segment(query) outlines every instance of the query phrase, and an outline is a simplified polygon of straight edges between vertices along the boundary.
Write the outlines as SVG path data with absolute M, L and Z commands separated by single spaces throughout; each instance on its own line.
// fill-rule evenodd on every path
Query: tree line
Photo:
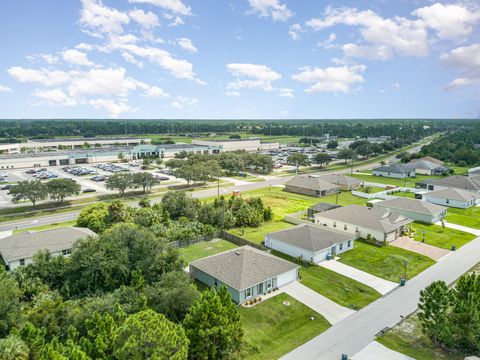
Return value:
M 258 198 L 219 198 L 203 204 L 182 192 L 169 192 L 163 197 L 162 202 L 151 206 L 148 200 L 142 201 L 137 209 L 117 200 L 109 204 L 99 203 L 83 209 L 76 224 L 96 231 L 99 236 L 89 237 L 76 242 L 69 257 L 53 256 L 47 251 L 37 252 L 31 264 L 8 272 L 0 268 L 0 358 L 21 360 L 94 359 L 224 359 L 235 358 L 242 346 L 243 334 L 241 319 L 236 306 L 225 288 L 200 292 L 183 269 L 186 265 L 178 248 L 171 246 L 171 242 L 212 234 L 216 229 L 234 226 L 257 226 L 273 217 L 272 211 Z

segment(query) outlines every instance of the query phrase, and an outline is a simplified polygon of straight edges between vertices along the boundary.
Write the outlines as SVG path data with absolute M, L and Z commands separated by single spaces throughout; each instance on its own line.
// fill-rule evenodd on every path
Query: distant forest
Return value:
M 471 126 L 470 121 L 424 120 L 269 120 L 126 120 L 2 120 L 0 124 L 0 137 L 2 142 L 15 142 L 23 138 L 46 138 L 68 136 L 88 137 L 122 135 L 162 134 L 196 136 L 212 133 L 222 134 L 238 132 L 244 132 L 254 135 L 267 135 L 278 136 L 282 135 L 319 137 L 325 135 L 344 137 L 360 137 L 389 135 L 394 139 L 399 138 L 415 140 L 440 131 L 454 130 L 461 126 Z

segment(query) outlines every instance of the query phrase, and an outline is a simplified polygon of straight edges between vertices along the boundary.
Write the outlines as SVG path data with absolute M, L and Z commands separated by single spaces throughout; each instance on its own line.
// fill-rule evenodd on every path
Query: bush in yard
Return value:
M 107 229 L 107 220 L 109 213 L 108 208 L 108 204 L 104 203 L 96 203 L 98 204 L 91 205 L 81 210 L 81 211 L 77 219 L 77 226 L 81 227 L 85 227 L 97 233 L 101 233 Z

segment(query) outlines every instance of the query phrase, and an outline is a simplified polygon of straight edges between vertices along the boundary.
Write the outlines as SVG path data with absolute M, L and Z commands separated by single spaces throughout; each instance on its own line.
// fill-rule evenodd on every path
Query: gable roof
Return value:
M 420 160 L 424 160 L 429 161 L 435 163 L 439 165 L 444 165 L 444 161 L 438 159 L 430 156 L 426 156 L 419 159 Z
M 441 169 L 446 169 L 446 167 L 430 161 L 421 159 L 417 159 L 419 160 L 414 160 L 409 163 L 410 165 L 416 169 L 424 169 L 428 170 Z
M 431 184 L 450 188 L 454 188 L 463 190 L 476 191 L 480 191 L 480 176 L 470 176 L 470 177 L 459 175 L 449 176 L 444 178 L 438 179 L 427 179 L 420 183 Z
M 308 210 L 312 210 L 317 212 L 321 212 L 337 208 L 341 206 L 342 205 L 338 205 L 330 203 L 321 202 L 316 204 L 315 204 L 308 208 Z
M 398 163 L 400 164 L 394 164 L 382 166 L 373 169 L 373 171 L 377 171 L 395 173 L 407 173 L 415 170 L 414 167 L 408 164 L 404 164 Z
M 49 250 L 51 253 L 70 249 L 77 240 L 90 236 L 96 236 L 96 233 L 87 228 L 73 227 L 63 227 L 49 230 L 34 232 L 27 231 L 9 236 L 0 240 L 0 252 L 4 260 L 8 263 L 17 260 L 30 258 L 41 250 Z
M 298 175 L 293 178 L 285 183 L 285 185 L 298 187 L 307 189 L 316 190 L 325 190 L 338 189 L 338 186 L 331 183 L 323 180 L 317 175 Z
M 448 188 L 446 189 L 438 190 L 430 192 L 424 194 L 424 196 L 429 196 L 444 199 L 454 200 L 461 201 L 469 201 L 474 200 L 478 197 L 476 195 L 469 191 L 453 188 Z
M 334 245 L 345 241 L 352 240 L 357 237 L 353 234 L 348 234 L 323 228 L 318 226 L 306 224 L 300 224 L 300 225 L 287 229 L 271 233 L 267 236 L 295 246 L 315 253 L 327 249 Z
M 331 183 L 337 185 L 351 186 L 352 185 L 363 184 L 363 181 L 343 174 L 328 174 L 326 175 L 322 175 L 319 177 L 320 179 Z
M 226 284 L 239 291 L 250 287 L 294 269 L 299 268 L 299 266 L 288 261 L 259 250 L 249 246 L 243 246 L 238 248 L 227 251 L 201 259 L 191 262 L 190 265 L 202 271 Z
M 379 206 L 394 211 L 397 209 L 407 211 L 423 214 L 434 215 L 439 213 L 445 210 L 446 208 L 442 206 L 415 199 L 412 199 L 400 197 L 393 199 L 385 200 L 378 202 L 374 203 L 374 207 Z
M 413 221 L 397 213 L 378 208 L 374 208 L 358 205 L 348 205 L 339 208 L 320 213 L 315 214 L 315 218 L 325 218 L 344 222 L 350 224 L 361 226 L 370 229 L 389 233 L 396 230 L 401 226 L 412 222 Z

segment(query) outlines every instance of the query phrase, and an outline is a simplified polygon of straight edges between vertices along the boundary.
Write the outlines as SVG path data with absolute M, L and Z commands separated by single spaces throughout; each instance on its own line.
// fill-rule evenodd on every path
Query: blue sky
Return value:
M 480 113 L 480 5 L 477 1 L 438 2 L 418 0 L 338 1 L 327 2 L 316 0 L 68 0 L 16 0 L 0 2 L 0 40 L 3 50 L 0 59 L 0 118 L 274 118 L 453 118 L 478 117 Z

